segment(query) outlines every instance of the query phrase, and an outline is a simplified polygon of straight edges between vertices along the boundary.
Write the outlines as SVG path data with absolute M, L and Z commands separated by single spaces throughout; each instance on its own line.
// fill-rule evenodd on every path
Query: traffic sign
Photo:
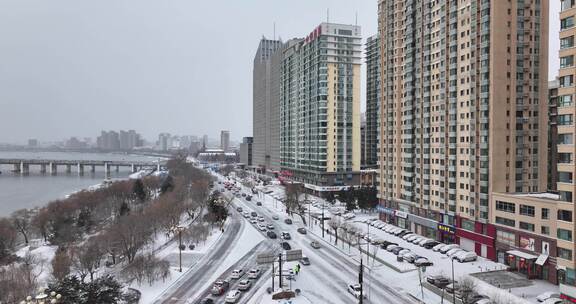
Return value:
M 286 256 L 285 260 L 287 261 L 291 261 L 300 260 L 302 257 L 302 250 L 300 249 L 295 249 L 293 250 L 287 250 L 285 256 Z

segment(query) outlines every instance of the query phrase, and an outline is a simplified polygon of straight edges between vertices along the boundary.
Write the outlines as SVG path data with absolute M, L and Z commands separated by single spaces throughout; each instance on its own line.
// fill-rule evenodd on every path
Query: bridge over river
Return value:
M 96 170 L 96 167 L 103 167 L 107 177 L 111 171 L 111 169 L 115 169 L 118 173 L 120 167 L 129 167 L 133 173 L 145 168 L 154 169 L 159 171 L 165 167 L 166 161 L 161 160 L 155 161 L 136 161 L 114 160 L 107 161 L 105 160 L 60 160 L 38 159 L 0 159 L 0 166 L 4 165 L 13 166 L 12 172 L 26 175 L 29 174 L 31 166 L 38 166 L 41 173 L 48 173 L 55 176 L 58 172 L 59 167 L 64 167 L 64 172 L 69 174 L 73 172 L 73 170 L 79 174 L 77 175 L 83 175 L 87 167 L 93 174 Z

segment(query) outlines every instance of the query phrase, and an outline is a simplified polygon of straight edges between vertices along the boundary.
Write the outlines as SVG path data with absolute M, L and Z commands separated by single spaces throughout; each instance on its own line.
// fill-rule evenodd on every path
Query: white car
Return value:
M 252 218 L 251 220 L 250 218 L 250 223 L 255 224 L 257 223 L 257 220 Z
M 457 254 L 454 258 L 456 259 L 461 263 L 475 261 L 477 258 L 477 254 L 473 252 L 465 252 Z
M 459 245 L 457 244 L 450 244 L 448 245 L 447 245 L 443 247 L 439 250 L 441 253 L 445 254 L 450 250 L 455 248 L 459 248 Z
M 446 252 L 446 256 L 447 254 L 450 258 L 451 257 L 455 256 L 463 252 L 467 252 L 459 248 L 454 248 Z
M 252 284 L 253 283 L 249 280 L 241 280 L 238 285 L 238 289 L 241 291 L 245 291 L 249 290 Z
M 269 224 L 265 227 L 267 227 L 267 229 L 273 230 L 274 228 L 275 227 L 271 224 Z
M 231 275 L 231 279 L 239 279 L 244 274 L 243 269 L 236 269 L 234 270 L 233 270 Z
M 228 303 L 236 303 L 240 297 L 241 293 L 239 290 L 235 289 L 233 290 L 232 290 L 226 295 L 225 302 Z
M 424 240 L 420 241 L 419 245 L 422 246 L 424 246 L 429 243 L 433 243 L 435 241 L 431 239 L 422 239 Z
M 543 302 L 550 298 L 559 298 L 560 296 L 557 292 L 547 291 L 537 296 L 536 298 L 538 302 Z
M 432 248 L 433 251 L 437 252 L 443 247 L 447 245 L 445 244 L 441 243 L 437 245 Z
M 251 269 L 248 273 L 248 278 L 251 279 L 256 279 L 260 276 L 261 272 L 261 270 L 257 268 L 253 269 Z
M 387 251 L 391 252 L 394 248 L 399 247 L 398 245 L 390 244 L 392 245 L 388 245 L 386 248 Z
M 425 237 L 421 236 L 417 236 L 416 238 L 411 241 L 411 243 L 415 244 L 419 244 L 423 239 L 427 239 Z
M 406 234 L 408 235 L 404 235 L 402 238 L 407 241 L 409 242 L 411 241 L 417 237 L 417 235 L 413 234 Z
M 411 252 L 410 249 L 404 249 L 400 251 L 399 250 L 398 257 L 399 257 L 403 258 L 405 254 L 407 254 Z
M 259 223 L 258 225 L 258 229 L 262 231 L 266 231 L 267 229 L 265 225 Z
M 562 304 L 563 302 L 563 300 L 559 298 L 550 298 L 546 299 L 546 300 L 541 303 L 543 304 Z
M 259 216 L 258 219 L 259 222 L 264 222 L 265 220 L 263 216 Z
M 353 295 L 356 299 L 360 299 L 361 294 L 361 290 L 362 290 L 360 285 L 358 284 L 351 284 L 349 285 L 348 286 L 348 292 Z M 362 297 L 366 297 L 365 295 Z

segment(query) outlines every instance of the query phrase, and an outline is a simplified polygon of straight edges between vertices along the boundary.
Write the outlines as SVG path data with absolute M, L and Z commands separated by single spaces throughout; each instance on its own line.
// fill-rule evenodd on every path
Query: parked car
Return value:
M 431 249 L 438 245 L 439 244 L 441 243 L 436 241 L 431 241 L 433 242 L 427 243 L 426 244 L 422 246 L 427 249 Z
M 420 256 L 412 252 L 408 252 L 402 256 L 404 260 L 410 263 L 414 263 L 416 259 L 420 258 Z
M 442 247 L 446 246 L 446 244 L 440 243 L 439 243 L 433 247 L 432 250 L 436 252 L 438 252 Z
M 211 290 L 211 294 L 216 295 L 222 295 L 228 290 L 229 286 L 229 282 L 225 280 L 219 280 L 215 282 Z
M 342 217 L 347 220 L 349 220 L 355 217 L 356 216 L 352 213 L 347 213 L 342 216 Z
M 310 244 L 312 248 L 317 249 L 321 248 L 321 247 L 320 243 L 316 241 L 312 241 Z
M 425 238 L 421 236 L 417 236 L 417 237 L 411 240 L 411 243 L 415 244 L 419 244 L 419 242 L 423 240 L 424 238 L 425 240 Z
M 279 216 L 277 215 L 273 215 L 272 218 L 274 220 L 279 220 Z
M 447 245 L 441 248 L 439 251 L 440 252 L 444 254 L 445 254 L 450 250 L 455 248 L 459 248 L 459 245 L 457 244 L 451 244 Z
M 268 231 L 267 234 L 268 237 L 272 239 L 276 239 L 277 237 L 276 233 L 273 231 Z
M 415 234 L 406 234 L 401 238 L 409 242 L 418 236 Z
M 397 257 L 403 258 L 405 254 L 407 254 L 411 252 L 410 249 L 402 249 L 404 250 L 400 250 L 397 255 L 399 256 Z
M 231 279 L 239 279 L 244 273 L 243 269 L 236 269 L 234 270 L 233 270 L 231 275 Z
M 431 275 L 426 278 L 427 282 L 439 288 L 443 288 L 447 286 L 450 282 L 451 281 L 447 278 L 443 276 L 439 275 Z
M 426 258 L 424 257 L 420 257 L 414 261 L 414 265 L 418 267 L 427 266 L 431 266 L 434 264 Z
M 282 232 L 281 233 L 281 238 L 285 240 L 289 240 L 291 239 L 291 235 L 288 232 L 284 231 Z
M 259 200 L 258 202 L 256 202 L 257 207 L 258 206 L 262 206 L 262 204 Z
M 297 232 L 301 234 L 307 234 L 307 230 L 305 228 L 301 227 L 297 229 Z
M 410 235 L 414 234 L 414 233 L 408 230 L 404 230 L 400 232 L 397 236 L 402 237 L 404 237 L 406 235 Z
M 265 228 L 272 230 L 274 229 L 274 225 L 270 224 L 269 224 L 265 226 L 267 227 Z
M 457 255 L 459 253 L 467 252 L 459 248 L 453 248 L 446 252 L 446 255 L 450 257 Z
M 361 293 L 361 286 L 358 284 L 351 284 L 349 285 L 348 286 L 348 292 L 353 295 L 356 299 L 360 299 Z M 366 296 L 367 295 L 362 296 L 365 298 Z
M 393 234 L 397 236 L 406 231 L 406 229 L 401 229 L 400 227 L 400 229 L 393 233 Z
M 292 220 L 288 218 L 283 221 L 287 224 L 292 224 Z
M 302 256 L 301 260 L 300 258 L 300 263 L 303 265 L 310 265 L 310 261 L 308 257 L 306 256 Z
M 559 298 L 548 298 L 548 299 L 542 302 L 542 304 L 559 304 L 563 303 L 563 300 Z
M 394 248 L 393 248 L 391 252 L 396 255 L 399 255 L 400 251 L 404 250 L 405 248 L 398 246 Z
M 547 291 L 537 296 L 536 298 L 538 302 L 543 302 L 548 299 L 551 298 L 559 298 L 560 296 L 557 292 L 549 291 Z
M 291 250 L 291 247 L 289 243 L 287 242 L 282 242 L 281 245 L 284 250 Z
M 252 285 L 252 282 L 249 280 L 241 280 L 238 285 L 238 289 L 241 291 L 245 291 L 249 290 Z
M 239 290 L 235 289 L 229 292 L 226 297 L 225 300 L 226 303 L 236 303 L 240 297 L 241 293 Z
M 243 208 L 242 207 L 238 207 L 235 209 L 239 212 L 243 212 Z
M 392 244 L 386 247 L 387 252 L 388 251 L 391 252 L 395 249 L 398 248 L 402 248 L 400 247 L 396 244 Z
M 256 279 L 260 276 L 261 272 L 261 270 L 257 268 L 253 268 L 255 269 L 251 269 L 248 273 L 248 279 Z
M 426 244 L 435 242 L 436 241 L 426 238 L 422 240 L 417 244 L 420 246 L 424 247 Z

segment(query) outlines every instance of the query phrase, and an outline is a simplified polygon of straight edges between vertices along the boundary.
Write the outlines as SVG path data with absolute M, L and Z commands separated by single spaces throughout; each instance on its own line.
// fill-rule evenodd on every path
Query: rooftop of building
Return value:
M 525 197 L 536 198 L 552 200 L 559 200 L 560 198 L 561 197 L 557 194 L 548 192 L 535 192 L 531 193 L 497 193 L 495 194 L 503 195 L 507 195 L 517 197 Z

